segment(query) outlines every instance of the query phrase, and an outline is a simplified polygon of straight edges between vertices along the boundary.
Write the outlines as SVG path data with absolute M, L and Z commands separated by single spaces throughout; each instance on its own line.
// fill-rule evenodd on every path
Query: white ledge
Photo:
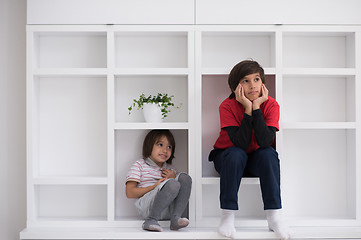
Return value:
M 20 239 L 227 239 L 218 234 L 215 228 L 190 228 L 190 227 L 176 231 L 172 231 L 165 228 L 163 232 L 151 232 L 145 231 L 140 228 L 74 228 L 41 228 L 33 227 L 24 229 L 20 234 Z M 312 238 L 361 238 L 361 227 L 295 227 L 290 230 L 293 232 L 293 238 L 301 239 Z M 266 228 L 237 228 L 235 239 L 277 239 L 276 235 Z

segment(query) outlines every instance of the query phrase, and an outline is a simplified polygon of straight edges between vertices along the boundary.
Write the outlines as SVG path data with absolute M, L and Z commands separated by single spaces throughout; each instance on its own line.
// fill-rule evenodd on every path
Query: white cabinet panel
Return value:
M 121 0 L 79 0 L 75 1 L 71 0 L 27 0 L 27 24 L 194 24 L 194 0 Z
M 310 0 L 299 1 L 277 0 L 270 1 L 266 0 L 249 1 L 229 0 L 196 0 L 196 24 L 361 24 L 361 20 L 359 10 L 361 6 L 361 2 L 357 0 L 332 0 L 334 1 L 320 0 L 316 1 Z

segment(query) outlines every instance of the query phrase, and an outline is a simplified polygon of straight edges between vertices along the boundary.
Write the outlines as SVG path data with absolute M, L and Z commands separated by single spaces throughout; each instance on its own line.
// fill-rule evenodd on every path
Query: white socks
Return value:
M 291 238 L 291 232 L 287 225 L 283 222 L 281 209 L 277 209 L 273 210 L 266 210 L 266 216 L 268 223 L 269 229 L 275 233 L 279 238 L 283 240 L 287 240 Z M 218 233 L 225 237 L 234 238 L 235 236 L 236 231 L 234 223 L 235 215 L 236 210 L 233 210 L 221 209 L 221 220 L 220 224 L 218 228 Z
M 280 239 L 285 240 L 289 239 L 291 238 L 291 234 L 290 230 L 287 225 L 283 222 L 281 209 L 275 209 L 273 210 L 265 210 L 269 228 L 270 230 L 275 232 L 275 233 Z
M 218 233 L 225 237 L 234 238 L 234 236 L 236 232 L 235 225 L 234 227 L 235 210 L 232 210 L 222 209 L 221 216 L 221 220 L 220 224 L 218 228 Z

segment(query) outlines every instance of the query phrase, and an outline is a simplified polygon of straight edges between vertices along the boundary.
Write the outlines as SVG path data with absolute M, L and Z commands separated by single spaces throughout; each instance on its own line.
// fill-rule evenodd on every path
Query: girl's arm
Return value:
M 253 118 L 253 122 L 252 123 L 256 140 L 258 145 L 262 148 L 268 147 L 269 146 L 273 143 L 277 129 L 277 128 L 271 126 L 267 126 L 263 117 L 263 112 L 259 109 L 255 110 L 254 110 L 252 114 Z
M 252 134 L 252 117 L 245 113 L 244 115 L 240 126 L 233 126 L 225 127 L 225 129 L 232 143 L 236 146 L 241 148 L 246 151 L 248 148 L 251 142 Z
M 158 179 L 157 183 L 151 186 L 147 187 L 137 187 L 137 185 L 138 183 L 134 181 L 128 181 L 126 184 L 126 196 L 129 198 L 139 198 L 143 196 L 145 194 L 151 191 L 156 188 L 159 184 L 165 180 L 164 178 L 159 180 Z

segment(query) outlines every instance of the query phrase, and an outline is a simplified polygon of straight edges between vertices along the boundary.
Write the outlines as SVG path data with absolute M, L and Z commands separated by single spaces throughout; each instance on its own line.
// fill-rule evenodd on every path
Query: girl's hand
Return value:
M 268 95 L 269 91 L 268 90 L 264 84 L 262 84 L 261 89 L 261 93 L 260 97 L 259 97 L 253 101 L 252 108 L 254 110 L 259 109 L 261 104 L 266 101 L 268 100 Z
M 246 113 L 249 115 L 253 114 L 252 113 L 252 102 L 246 97 L 244 93 L 244 89 L 241 84 L 238 84 L 238 85 L 234 92 L 236 97 L 236 100 L 240 103 L 241 103 L 244 108 Z
M 163 179 L 159 179 L 153 186 L 154 188 L 153 189 L 157 187 L 160 183 L 166 180 L 166 178 L 161 178 Z
M 161 176 L 166 179 L 173 178 L 177 177 L 176 176 L 174 171 L 170 169 L 162 169 L 162 171 Z

